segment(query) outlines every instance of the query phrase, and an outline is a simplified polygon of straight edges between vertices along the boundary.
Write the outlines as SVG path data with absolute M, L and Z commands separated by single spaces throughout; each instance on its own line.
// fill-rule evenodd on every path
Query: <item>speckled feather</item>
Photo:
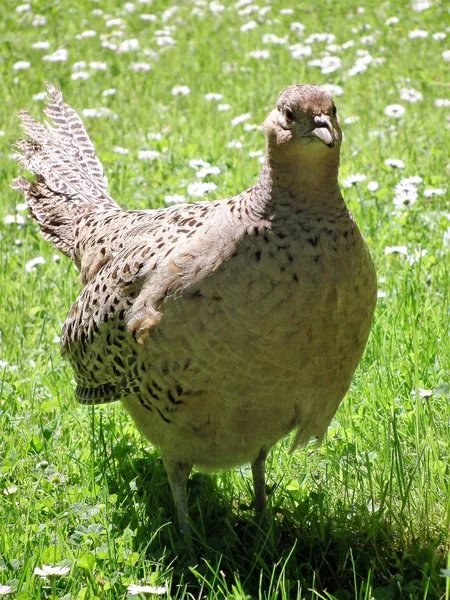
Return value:
M 61 350 L 75 369 L 78 401 L 91 405 L 121 399 L 143 433 L 162 450 L 182 525 L 185 511 L 180 476 L 173 465 L 199 465 L 211 470 L 255 461 L 280 438 L 297 428 L 296 444 L 305 442 L 312 436 L 322 437 L 347 389 L 365 346 L 375 308 L 376 280 L 370 255 L 354 220 L 343 201 L 337 181 L 341 130 L 332 97 L 316 86 L 291 86 L 280 95 L 277 106 L 266 119 L 266 161 L 256 185 L 233 198 L 145 211 L 124 211 L 108 196 L 106 179 L 93 147 L 76 113 L 62 101 L 62 94 L 49 85 L 51 102 L 46 112 L 58 127 L 44 126 L 22 113 L 27 139 L 19 144 L 22 164 L 36 174 L 38 183 L 16 180 L 45 236 L 78 264 L 84 287 L 69 313 L 62 331 Z

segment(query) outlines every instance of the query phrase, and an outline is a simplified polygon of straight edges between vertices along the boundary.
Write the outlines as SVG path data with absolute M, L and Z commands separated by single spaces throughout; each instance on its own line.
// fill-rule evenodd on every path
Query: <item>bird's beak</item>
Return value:
M 322 114 L 314 117 L 314 121 L 316 126 L 310 133 L 311 137 L 316 138 L 330 148 L 334 147 L 335 141 L 339 140 L 338 139 L 338 135 L 332 124 L 329 116 Z

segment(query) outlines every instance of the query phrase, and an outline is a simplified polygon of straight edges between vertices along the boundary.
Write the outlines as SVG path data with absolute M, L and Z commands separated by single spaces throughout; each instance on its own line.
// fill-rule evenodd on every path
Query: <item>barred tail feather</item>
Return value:
M 63 95 L 52 84 L 48 83 L 48 103 L 45 113 L 52 121 L 54 125 L 38 122 L 25 111 L 19 112 L 26 138 L 18 142 L 17 147 L 19 152 L 17 159 L 24 167 L 36 175 L 37 182 L 30 182 L 21 176 L 13 181 L 13 187 L 21 191 L 24 195 L 33 216 L 39 223 L 44 237 L 73 259 L 74 255 L 74 231 L 78 218 L 89 212 L 103 210 L 120 210 L 119 206 L 109 195 L 107 189 L 107 180 L 100 162 L 95 153 L 94 147 L 77 113 L 63 101 Z

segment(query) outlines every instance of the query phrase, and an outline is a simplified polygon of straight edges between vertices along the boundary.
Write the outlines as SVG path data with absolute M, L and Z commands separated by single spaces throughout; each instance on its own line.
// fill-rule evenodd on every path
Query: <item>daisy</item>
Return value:
M 202 197 L 217 189 L 217 185 L 211 182 L 207 183 L 208 182 L 197 182 L 189 185 L 187 191 L 188 195 L 194 197 Z
M 43 565 L 41 569 L 37 567 L 34 570 L 34 574 L 42 578 L 46 579 L 50 577 L 63 576 L 67 575 L 70 571 L 70 567 L 66 566 Z
M 127 589 L 128 593 L 132 595 L 137 595 L 141 594 L 148 595 L 159 595 L 166 594 L 168 590 L 167 586 L 160 586 L 140 585 L 130 584 Z
M 187 86 L 176 86 L 172 89 L 171 94 L 174 96 L 182 95 L 185 96 L 190 94 L 190 88 Z

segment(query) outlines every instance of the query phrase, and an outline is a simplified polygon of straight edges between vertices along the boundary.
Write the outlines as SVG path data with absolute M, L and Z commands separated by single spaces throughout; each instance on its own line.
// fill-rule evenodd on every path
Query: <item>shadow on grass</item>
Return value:
M 326 591 L 337 598 L 369 598 L 369 587 L 376 600 L 408 598 L 435 599 L 443 596 L 445 583 L 439 572 L 444 560 L 433 548 L 422 548 L 414 540 L 406 547 L 398 542 L 398 536 L 383 518 L 367 513 L 367 507 L 355 507 L 353 516 L 341 518 L 337 499 L 334 503 L 326 494 L 311 493 L 300 501 L 295 501 L 281 488 L 271 497 L 269 518 L 262 528 L 254 522 L 252 507 L 236 503 L 235 490 L 217 485 L 223 478 L 195 473 L 189 481 L 188 488 L 190 514 L 193 530 L 195 558 L 189 551 L 175 524 L 175 511 L 164 466 L 157 453 L 129 461 L 125 459 L 130 448 L 118 444 L 105 462 L 109 492 L 117 495 L 118 501 L 112 524 L 119 534 L 128 528 L 136 532 L 135 549 L 155 562 L 173 563 L 173 585 L 180 585 L 197 597 L 200 589 L 216 591 L 218 597 L 235 596 L 237 581 L 241 592 L 252 597 L 283 598 L 297 597 L 300 588 L 302 598 L 312 595 L 311 588 L 320 593 Z

